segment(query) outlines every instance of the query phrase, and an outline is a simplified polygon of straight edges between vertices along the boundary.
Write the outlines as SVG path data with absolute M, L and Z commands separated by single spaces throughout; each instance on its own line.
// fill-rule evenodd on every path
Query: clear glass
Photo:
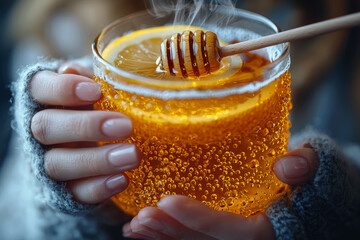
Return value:
M 126 173 L 130 181 L 129 188 L 112 198 L 115 203 L 127 213 L 134 215 L 144 206 L 154 206 L 164 195 L 179 194 L 194 198 L 217 210 L 233 212 L 245 216 L 264 210 L 266 206 L 279 196 L 285 193 L 288 187 L 277 179 L 272 170 L 273 163 L 277 157 L 286 153 L 288 141 L 290 124 L 288 117 L 291 108 L 290 95 L 290 76 L 288 69 L 290 64 L 289 47 L 287 43 L 251 52 L 267 59 L 269 63 L 248 74 L 239 74 L 237 81 L 225 82 L 214 79 L 200 81 L 184 79 L 176 81 L 144 77 L 118 68 L 101 57 L 104 49 L 115 39 L 141 29 L 173 24 L 174 14 L 169 14 L 161 18 L 155 17 L 145 12 L 140 12 L 116 21 L 105 28 L 93 43 L 94 67 L 94 79 L 102 85 L 103 97 L 95 106 L 96 109 L 122 112 L 133 121 L 133 135 L 123 142 L 130 142 L 135 144 L 143 154 L 140 166 L 136 169 Z M 251 38 L 274 33 L 279 31 L 275 24 L 262 16 L 242 10 L 229 11 L 225 8 L 219 8 L 210 14 L 203 8 L 193 24 L 215 31 L 223 41 L 243 41 Z M 242 29 L 251 34 L 233 34 Z

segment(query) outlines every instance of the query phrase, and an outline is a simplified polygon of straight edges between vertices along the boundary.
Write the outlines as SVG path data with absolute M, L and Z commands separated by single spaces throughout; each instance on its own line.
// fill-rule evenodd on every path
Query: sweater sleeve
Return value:
M 41 110 L 42 106 L 35 102 L 31 97 L 28 90 L 31 79 L 37 72 L 45 70 L 55 71 L 62 62 L 58 60 L 48 61 L 43 60 L 34 65 L 25 67 L 19 74 L 17 81 L 15 81 L 12 87 L 14 102 L 13 110 L 15 119 L 13 123 L 13 127 L 21 137 L 24 143 L 23 148 L 29 159 L 33 174 L 36 176 L 40 190 L 38 191 L 41 195 L 41 199 L 49 205 L 53 209 L 57 211 L 73 215 L 86 214 L 96 206 L 81 204 L 73 200 L 72 196 L 66 188 L 66 183 L 54 181 L 49 178 L 45 172 L 43 161 L 44 161 L 44 154 L 47 150 L 47 146 L 41 144 L 34 139 L 31 132 L 30 127 L 31 120 L 35 113 Z M 89 61 L 84 58 L 84 59 L 75 62 L 88 66 Z
M 359 177 L 360 173 L 359 169 L 349 162 L 344 160 L 344 158 L 338 147 L 329 137 L 311 130 L 308 130 L 303 133 L 294 137 L 290 141 L 290 149 L 305 147 L 309 147 L 313 148 L 319 159 L 319 167 L 313 181 L 309 182 L 301 187 L 293 187 L 290 199 L 283 199 L 270 205 L 267 210 L 267 214 L 274 227 L 276 235 L 278 240 L 297 239 L 349 239 L 360 232 L 357 226 L 359 221 L 360 211 L 360 194 L 356 187 L 360 182 Z

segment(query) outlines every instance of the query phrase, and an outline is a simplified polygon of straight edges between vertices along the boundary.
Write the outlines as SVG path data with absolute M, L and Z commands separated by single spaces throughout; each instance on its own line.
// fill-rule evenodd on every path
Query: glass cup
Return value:
M 279 181 L 274 174 L 272 167 L 276 158 L 286 153 L 288 141 L 290 124 L 288 117 L 291 108 L 290 95 L 290 75 L 288 71 L 290 63 L 289 44 L 286 43 L 251 52 L 269 60 L 269 64 L 254 69 L 249 73 L 240 74 L 237 80 L 230 83 L 224 83 L 220 80 L 199 81 L 184 79 L 176 81 L 156 79 L 135 74 L 116 67 L 102 58 L 103 50 L 116 38 L 141 29 L 173 24 L 174 14 L 158 17 L 153 16 L 146 12 L 139 12 L 116 21 L 105 28 L 93 43 L 94 67 L 94 79 L 101 84 L 103 93 L 101 100 L 95 104 L 95 109 L 121 112 L 129 117 L 133 124 L 133 132 L 130 138 L 122 142 L 134 143 L 142 152 L 141 164 L 137 169 L 126 172 L 130 183 L 126 190 L 111 199 L 128 214 L 136 215 L 141 208 L 155 205 L 165 195 L 180 194 L 196 199 L 217 210 L 227 211 L 247 216 L 264 210 L 267 205 L 286 192 L 288 186 Z M 277 26 L 262 16 L 242 10 L 230 10 L 220 7 L 210 14 L 207 9 L 202 9 L 192 25 L 205 27 L 216 32 L 220 39 L 227 41 L 241 41 L 278 32 Z M 243 30 L 247 34 L 233 34 Z M 251 55 L 242 54 L 243 59 Z

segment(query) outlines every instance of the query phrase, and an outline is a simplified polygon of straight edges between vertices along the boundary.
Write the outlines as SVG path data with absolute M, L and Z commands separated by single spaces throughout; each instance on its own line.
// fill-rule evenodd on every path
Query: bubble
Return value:
M 227 206 L 227 202 L 226 204 L 225 200 L 220 200 L 219 205 L 219 207 L 224 208 Z M 216 199 L 215 198 L 215 200 L 216 200 Z
M 259 161 L 255 159 L 253 159 L 250 163 L 250 168 L 258 168 L 259 166 Z
M 276 153 L 274 149 L 272 149 L 268 151 L 268 156 L 272 156 L 271 157 L 275 156 Z
M 282 96 L 276 96 L 271 100 L 276 105 L 273 109 L 269 109 L 266 114 L 262 115 L 262 105 L 269 104 L 265 100 L 255 111 L 261 110 L 248 115 L 248 129 L 240 128 L 242 137 L 233 132 L 227 139 L 212 141 L 208 144 L 185 145 L 181 139 L 187 139 L 187 130 L 193 127 L 190 121 L 183 128 L 184 136 L 179 135 L 178 142 L 174 142 L 175 136 L 169 136 L 169 139 L 162 139 L 161 134 L 166 131 L 173 135 L 172 129 L 159 124 L 159 128 L 153 129 L 151 124 L 145 122 L 141 125 L 144 119 L 135 119 L 134 126 L 145 126 L 143 129 L 134 128 L 134 138 L 129 139 L 144 152 L 144 160 L 140 169 L 145 175 L 142 180 L 138 178 L 137 171 L 129 171 L 129 177 L 135 180 L 133 190 L 137 190 L 137 195 L 132 195 L 128 198 L 119 197 L 119 201 L 130 206 L 134 204 L 136 198 L 140 199 L 137 209 L 143 208 L 145 204 L 156 204 L 152 198 L 160 199 L 161 195 L 169 192 L 172 194 L 182 192 L 183 196 L 189 194 L 213 208 L 219 207 L 223 210 L 247 214 L 251 212 L 253 207 L 261 207 L 262 201 L 266 202 L 270 199 L 269 188 L 274 192 L 282 186 L 276 183 L 277 179 L 267 175 L 265 164 L 273 162 L 273 157 L 285 151 L 288 123 L 285 111 L 279 119 L 277 111 L 281 111 L 281 105 L 288 104 L 288 91 L 274 90 Z M 138 105 L 143 105 L 141 109 L 147 110 L 151 105 L 151 111 L 156 114 L 164 111 L 165 104 L 159 105 L 155 101 L 144 98 L 138 97 Z M 230 127 L 231 121 L 223 123 L 221 118 L 213 126 L 215 131 L 219 129 L 219 133 L 225 135 L 224 126 Z M 246 193 L 254 194 L 258 191 L 258 196 L 254 201 L 254 205 L 248 204 L 245 208 L 240 207 L 241 202 L 247 202 Z M 149 130 L 159 133 L 159 138 L 143 137 L 139 138 L 135 137 Z M 175 109 L 174 101 L 165 102 L 175 114 L 188 114 L 180 109 Z M 208 134 L 199 125 L 197 134 L 199 140 Z M 114 91 L 113 96 L 117 95 L 125 101 L 130 100 L 130 96 Z M 255 129 L 256 139 L 250 139 L 249 131 Z M 272 135 L 276 130 L 280 137 L 274 141 Z M 261 123 L 251 121 L 256 118 L 261 118 Z M 242 121 L 238 120 L 235 124 L 242 125 Z M 259 168 L 259 163 L 264 164 L 264 168 Z M 123 110 L 123 106 L 117 106 L 119 110 Z M 219 108 L 226 107 L 225 105 L 219 105 Z M 282 87 L 279 80 L 278 88 Z M 214 179 L 220 179 L 216 184 Z M 152 122 L 155 117 L 150 116 Z M 249 189 L 248 193 L 242 190 Z M 211 197 L 215 194 L 216 200 Z M 248 168 L 243 168 L 246 163 Z M 197 107 L 194 99 L 194 107 Z M 269 149 L 273 149 L 273 155 Z M 244 200 L 238 200 L 241 196 Z M 160 168 L 160 164 L 165 165 Z
M 217 194 L 212 194 L 211 196 L 211 200 L 217 200 Z
M 266 127 L 270 129 L 274 127 L 275 125 L 272 121 L 268 121 L 266 124 Z

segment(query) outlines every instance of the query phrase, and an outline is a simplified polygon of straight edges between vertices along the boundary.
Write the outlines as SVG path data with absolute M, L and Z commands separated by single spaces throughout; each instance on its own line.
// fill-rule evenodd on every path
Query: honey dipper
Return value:
M 355 26 L 360 24 L 360 12 L 336 18 L 277 33 L 255 39 L 220 47 L 218 39 L 216 34 L 210 31 L 204 32 L 200 30 L 193 32 L 189 31 L 185 31 L 181 34 L 177 33 L 173 34 L 170 39 L 165 39 L 161 44 L 161 54 L 157 62 L 164 71 L 171 75 L 175 75 L 181 77 L 196 77 L 216 71 L 220 66 L 220 62 L 222 58 L 248 51 L 287 42 L 306 38 Z

